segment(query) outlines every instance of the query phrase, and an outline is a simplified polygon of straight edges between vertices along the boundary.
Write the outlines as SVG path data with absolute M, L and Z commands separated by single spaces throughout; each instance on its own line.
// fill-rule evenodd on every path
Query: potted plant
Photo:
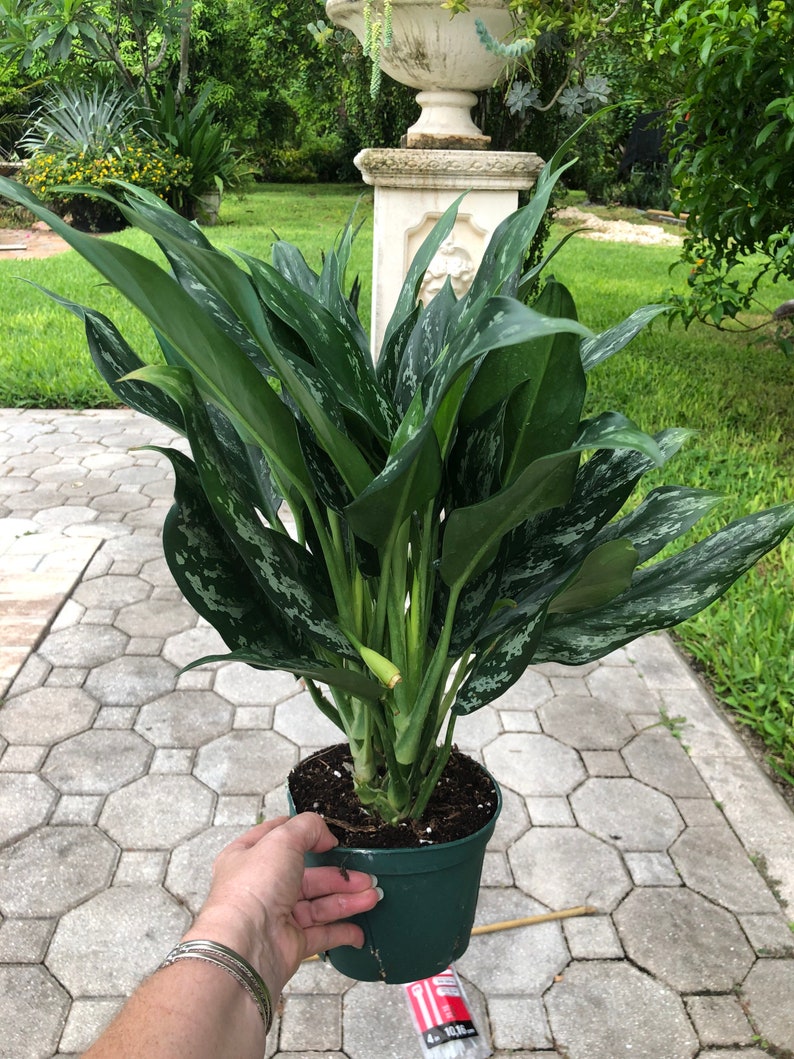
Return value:
M 192 106 L 184 96 L 178 101 L 171 85 L 167 84 L 159 97 L 150 97 L 147 125 L 152 138 L 190 163 L 190 185 L 174 196 L 173 205 L 185 216 L 196 219 L 204 226 L 216 224 L 224 190 L 239 185 L 249 174 L 249 168 L 243 155 L 234 148 L 223 126 L 216 120 L 209 101 L 212 85 L 207 86 Z
M 454 223 L 455 206 L 444 214 L 412 263 L 376 363 L 343 282 L 353 233 L 347 228 L 317 274 L 294 247 L 276 242 L 271 265 L 241 253 L 236 260 L 212 247 L 201 232 L 150 194 L 128 187 L 120 207 L 130 222 L 153 236 L 171 266 L 171 275 L 129 249 L 70 230 L 24 189 L 2 180 L 0 191 L 40 215 L 149 318 L 163 350 L 164 364 L 143 365 L 110 321 L 95 311 L 58 299 L 84 319 L 90 350 L 99 369 L 122 400 L 185 434 L 194 458 L 166 449 L 175 470 L 175 501 L 162 536 L 169 564 L 186 597 L 222 635 L 233 659 L 302 676 L 319 710 L 340 726 L 350 757 L 339 766 L 327 754 L 318 767 L 356 794 L 348 848 L 334 851 L 341 870 L 362 863 L 379 876 L 386 898 L 364 923 L 369 943 L 362 952 L 336 949 L 332 961 L 349 975 L 398 981 L 429 976 L 465 950 L 474 910 L 472 899 L 459 917 L 455 912 L 467 886 L 475 902 L 483 849 L 466 865 L 471 839 L 433 842 L 447 808 L 427 814 L 436 793 L 445 806 L 456 781 L 455 723 L 506 691 L 532 661 L 584 664 L 651 630 L 669 627 L 707 606 L 794 526 L 794 503 L 744 517 L 674 555 L 657 556 L 714 506 L 715 499 L 701 490 L 658 486 L 629 510 L 623 508 L 643 474 L 671 459 L 689 432 L 671 428 L 651 437 L 616 411 L 581 419 L 589 372 L 624 346 L 662 307 L 647 307 L 597 336 L 578 323 L 570 293 L 552 278 L 530 309 L 521 300 L 550 258 L 522 276 L 522 256 L 541 220 L 570 144 L 564 145 L 540 175 L 534 198 L 496 230 L 470 289 L 458 300 L 448 283 L 425 309 L 416 300 L 424 272 Z M 367 834 L 389 827 L 386 853 L 397 857 L 392 836 L 412 834 L 411 857 L 452 859 L 451 889 L 420 868 L 373 869 L 378 852 L 356 837 L 362 822 Z M 464 814 L 487 837 L 499 799 L 486 773 L 484 786 Z

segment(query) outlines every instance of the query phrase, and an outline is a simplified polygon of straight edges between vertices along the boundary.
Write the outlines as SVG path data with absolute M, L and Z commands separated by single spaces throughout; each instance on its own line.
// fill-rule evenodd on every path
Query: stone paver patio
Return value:
M 171 441 L 166 431 L 127 411 L 59 412 L 0 410 L 0 882 L 0 1057 L 15 1059 L 78 1056 L 179 936 L 206 893 L 212 856 L 264 813 L 285 812 L 284 777 L 300 756 L 339 737 L 290 677 L 220 663 L 181 674 L 180 666 L 223 645 L 182 601 L 162 558 L 158 533 L 172 493 L 169 464 L 156 453 L 132 448 Z M 477 919 L 481 924 L 588 903 L 598 914 L 477 937 L 457 965 L 498 1057 L 592 1059 L 756 1059 L 794 1049 L 794 935 L 788 925 L 794 903 L 794 817 L 664 635 L 655 635 L 578 670 L 549 665 L 534 668 L 500 700 L 459 725 L 460 746 L 486 763 L 504 788 L 504 810 L 488 852 Z M 412 1059 L 420 1054 L 400 987 L 351 982 L 320 963 L 308 963 L 289 986 L 265 1054 L 283 1059 Z

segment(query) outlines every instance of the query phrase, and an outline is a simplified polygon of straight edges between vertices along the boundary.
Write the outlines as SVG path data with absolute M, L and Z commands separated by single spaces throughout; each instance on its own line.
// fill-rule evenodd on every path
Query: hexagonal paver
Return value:
M 670 854 L 686 885 L 734 912 L 755 913 L 779 912 L 779 904 L 751 862 L 747 853 L 728 826 L 723 825 L 715 827 L 689 827 L 676 841 L 670 849 Z
M 242 663 L 225 663 L 218 668 L 215 678 L 214 690 L 236 705 L 250 706 L 273 705 L 285 699 L 300 693 L 300 686 L 293 674 L 281 671 L 268 671 L 258 670 Z
M 344 739 L 344 734 L 328 719 L 319 711 L 308 693 L 302 693 L 283 702 L 275 708 L 273 727 L 275 731 L 289 739 L 299 747 L 334 745 Z
M 585 772 L 578 753 L 548 736 L 522 732 L 505 734 L 498 737 L 485 749 L 483 754 L 486 765 L 499 782 L 526 796 L 565 795 L 574 789 L 585 777 Z
M 507 852 L 516 883 L 521 889 L 553 910 L 588 904 L 603 912 L 613 909 L 631 888 L 631 883 L 616 849 L 573 827 L 545 827 L 531 829 Z
M 0 853 L 0 907 L 5 914 L 29 917 L 58 915 L 108 886 L 119 851 L 94 827 L 43 827 Z
M 45 963 L 74 997 L 129 995 L 142 978 L 154 970 L 187 927 L 190 920 L 189 913 L 157 886 L 130 885 L 109 888 L 66 914 L 58 923 Z
M 99 821 L 100 826 L 125 849 L 169 849 L 207 827 L 210 822 L 215 801 L 213 793 L 191 776 L 175 774 L 148 775 L 109 795 Z
M 109 627 L 84 624 L 78 624 L 50 634 L 43 642 L 39 649 L 41 654 L 55 666 L 72 666 L 95 667 L 114 659 L 123 654 L 127 641 L 127 636 L 119 630 Z
M 118 706 L 128 706 L 141 705 L 175 688 L 177 669 L 161 658 L 152 657 L 130 656 L 117 659 L 92 670 L 86 681 L 85 688 L 105 705 Z
M 415 1032 L 407 1012 L 403 991 L 377 983 L 360 982 L 355 984 L 345 996 L 344 1015 L 344 1053 L 338 1053 L 351 1059 L 372 1059 L 376 1055 L 401 1057 L 416 1056 L 419 1052 Z M 324 1048 L 320 1055 L 332 1059 L 337 1053 L 329 1054 Z M 377 1040 L 373 1040 L 373 1027 L 377 1027 Z M 388 1043 L 386 1048 L 379 1044 L 381 1040 Z
M 710 793 L 679 740 L 663 727 L 641 732 L 623 751 L 623 758 L 634 778 L 673 797 L 709 797 Z
M 95 729 L 67 740 L 55 747 L 50 753 L 42 771 L 43 775 L 64 794 L 106 794 L 144 774 L 153 749 L 143 738 L 128 730 Z
M 107 608 L 116 609 L 142 600 L 150 593 L 150 586 L 135 576 L 104 575 L 78 584 L 73 593 L 73 598 L 79 603 L 87 608 Z
M 545 999 L 546 1007 L 555 1043 L 569 1059 L 604 1059 L 630 1055 L 647 1059 L 692 1059 L 700 1045 L 677 994 L 625 962 L 589 961 L 570 965 L 560 981 L 554 984 Z
M 0 774 L 0 845 L 10 842 L 39 826 L 46 820 L 55 803 L 57 796 L 56 792 L 36 775 L 27 773 Z
M 531 929 L 481 935 L 471 938 L 467 952 L 455 963 L 461 974 L 488 995 L 539 995 L 547 989 L 555 976 L 566 966 L 570 959 L 559 922 L 534 924 Z M 479 897 L 476 918 L 477 923 L 488 924 L 544 912 L 544 908 L 515 889 L 481 889 Z
M 614 778 L 592 778 L 581 786 L 571 797 L 570 801 L 577 820 L 581 827 L 606 841 L 612 842 L 621 849 L 635 851 L 666 850 L 685 826 L 673 803 L 667 796 L 632 779 Z
M 214 628 L 206 626 L 188 627 L 182 632 L 174 630 L 174 635 L 168 634 L 163 647 L 163 657 L 180 668 L 206 656 L 228 653 L 228 647 Z M 202 669 L 208 670 L 217 668 L 222 663 L 207 663 Z
M 789 1048 L 794 1044 L 794 1006 L 791 1001 L 794 996 L 794 960 L 764 959 L 757 962 L 747 977 L 742 990 L 743 999 L 749 1004 L 749 1013 L 757 1030 L 764 1039 L 781 1050 Z
M 138 576 L 153 586 L 162 586 L 168 584 L 174 584 L 167 562 L 162 555 L 160 558 L 151 560 L 143 565 Z M 171 486 L 169 495 L 174 491 Z
M 459 749 L 469 753 L 481 750 L 486 746 L 503 731 L 499 713 L 491 706 L 486 706 L 473 713 L 459 719 L 455 729 L 455 742 Z
M 552 697 L 553 693 L 549 680 L 536 668 L 532 668 L 525 671 L 521 678 L 491 704 L 497 709 L 518 710 L 527 710 L 534 711 L 540 705 Z
M 197 747 L 221 735 L 231 729 L 234 708 L 213 692 L 203 691 L 175 691 L 142 707 L 135 724 L 134 729 L 158 747 Z
M 634 736 L 635 730 L 625 713 L 599 699 L 585 696 L 561 695 L 539 707 L 538 712 L 543 731 L 569 746 L 582 750 L 602 750 L 619 749 Z
M 2 1029 L 0 1052 L 3 1056 L 30 1059 L 50 1059 L 56 1052 L 64 1020 L 69 1008 L 70 998 L 41 965 L 28 967 L 0 966 L 0 1025 Z
M 678 888 L 674 889 L 646 888 L 633 891 L 615 913 L 614 920 L 628 956 L 637 964 L 678 991 L 689 993 L 727 992 L 742 981 L 756 958 L 733 915 L 689 890 Z
M 628 713 L 649 713 L 658 715 L 661 703 L 655 693 L 638 674 L 633 668 L 599 666 L 585 677 L 586 684 L 592 695 Z
M 502 810 L 497 820 L 494 832 L 488 844 L 488 849 L 494 851 L 505 851 L 527 830 L 529 823 L 529 818 L 524 800 L 514 792 L 507 788 L 502 788 Z
M 297 748 L 277 733 L 260 730 L 236 730 L 202 747 L 198 751 L 194 774 L 211 788 L 221 794 L 263 794 L 285 783 L 288 773 L 298 760 Z
M 0 708 L 0 733 L 11 743 L 42 745 L 54 743 L 84 730 L 90 726 L 98 708 L 96 701 L 79 688 L 42 687 L 34 689 L 9 700 Z
M 165 882 L 165 888 L 196 915 L 209 892 L 212 864 L 215 858 L 222 849 L 241 834 L 240 826 L 220 826 L 211 828 L 181 844 L 172 852 Z
M 196 614 L 184 603 L 176 603 L 170 600 L 148 599 L 124 607 L 120 610 L 115 622 L 116 627 L 131 636 L 161 637 L 165 638 L 192 627 L 196 621 Z

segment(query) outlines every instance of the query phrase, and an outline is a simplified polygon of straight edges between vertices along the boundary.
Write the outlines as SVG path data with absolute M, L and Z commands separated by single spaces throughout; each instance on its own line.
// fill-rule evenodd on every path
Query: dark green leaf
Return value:
M 616 539 L 599 545 L 590 552 L 578 568 L 554 595 L 548 607 L 548 613 L 572 613 L 604 604 L 625 591 L 630 584 L 638 561 L 638 552 L 630 540 Z
M 628 317 L 613 327 L 591 338 L 584 340 L 581 345 L 581 359 L 585 371 L 589 371 L 598 364 L 622 349 L 651 321 L 663 313 L 671 310 L 669 305 L 648 305 L 636 310 Z
M 131 348 L 112 322 L 102 314 L 59 296 L 43 287 L 38 287 L 47 295 L 83 321 L 90 354 L 99 373 L 118 397 L 130 407 L 163 423 L 179 433 L 184 433 L 183 418 L 177 404 L 159 389 L 134 380 L 118 381 L 123 377 L 146 365 Z
M 543 631 L 545 612 L 541 609 L 518 628 L 508 630 L 477 657 L 473 667 L 458 693 L 452 712 L 457 715 L 466 715 L 493 701 L 502 694 L 520 678 L 532 660 Z
M 629 590 L 606 606 L 574 615 L 556 615 L 549 618 L 535 660 L 579 664 L 596 659 L 648 632 L 673 626 L 697 613 L 718 598 L 765 554 L 780 543 L 794 526 L 794 503 L 748 516 L 732 523 L 677 555 L 638 571 Z
M 184 668 L 187 670 L 204 664 L 221 661 L 235 661 L 266 669 L 280 670 L 293 673 L 301 677 L 327 684 L 358 698 L 370 701 L 376 701 L 382 697 L 384 690 L 383 686 L 352 670 L 335 667 L 324 667 L 314 659 L 297 657 L 292 658 L 265 650 L 255 650 L 241 649 L 225 655 L 210 655 L 197 660 Z
M 290 658 L 301 652 L 302 642 L 273 605 L 256 590 L 237 552 L 217 521 L 200 485 L 197 471 L 189 458 L 177 450 L 157 449 L 170 459 L 176 475 L 175 503 L 166 517 L 163 530 L 163 546 L 166 559 L 177 584 L 190 605 L 214 627 L 232 650 L 244 649 L 274 652 Z
M 676 486 L 670 486 L 654 489 L 634 511 L 606 527 L 594 539 L 599 542 L 619 537 L 628 538 L 638 550 L 640 563 L 644 563 L 691 528 L 705 515 L 721 502 L 721 498 L 707 491 Z

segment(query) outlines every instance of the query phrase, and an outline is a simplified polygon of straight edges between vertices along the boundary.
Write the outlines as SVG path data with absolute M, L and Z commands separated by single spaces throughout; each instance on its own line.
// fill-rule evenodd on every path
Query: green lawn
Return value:
M 663 320 L 638 337 L 629 349 L 600 366 L 591 376 L 591 411 L 616 408 L 650 431 L 674 425 L 700 430 L 664 472 L 665 480 L 709 488 L 725 494 L 725 502 L 709 524 L 714 526 L 740 514 L 792 498 L 792 468 L 794 464 L 794 364 L 775 349 L 703 327 L 669 329 Z M 106 312 L 141 355 L 154 354 L 154 345 L 140 321 L 108 288 L 102 286 L 82 259 L 71 251 L 42 261 L 0 261 L 0 310 L 3 322 L 3 343 L 0 355 L 0 406 L 87 406 L 110 403 L 113 396 L 94 375 L 79 322 L 19 277 Z M 685 648 L 703 662 L 718 694 L 766 739 L 774 766 L 794 779 L 794 544 L 788 542 L 717 604 L 678 630 Z M 269 186 L 243 198 L 224 201 L 220 224 L 209 232 L 214 242 L 266 257 L 275 234 L 299 246 L 314 268 L 358 202 L 356 220 L 363 222 L 350 272 L 363 278 L 361 317 L 369 318 L 372 195 L 355 187 Z M 594 241 L 575 236 L 558 254 L 551 268 L 572 289 L 582 321 L 597 331 L 611 325 L 640 305 L 662 300 L 671 283 L 684 284 L 684 272 L 667 273 L 677 256 L 675 248 Z M 779 286 L 761 293 L 771 307 L 794 296 L 794 287 Z M 111 237 L 149 254 L 147 239 L 135 231 Z

